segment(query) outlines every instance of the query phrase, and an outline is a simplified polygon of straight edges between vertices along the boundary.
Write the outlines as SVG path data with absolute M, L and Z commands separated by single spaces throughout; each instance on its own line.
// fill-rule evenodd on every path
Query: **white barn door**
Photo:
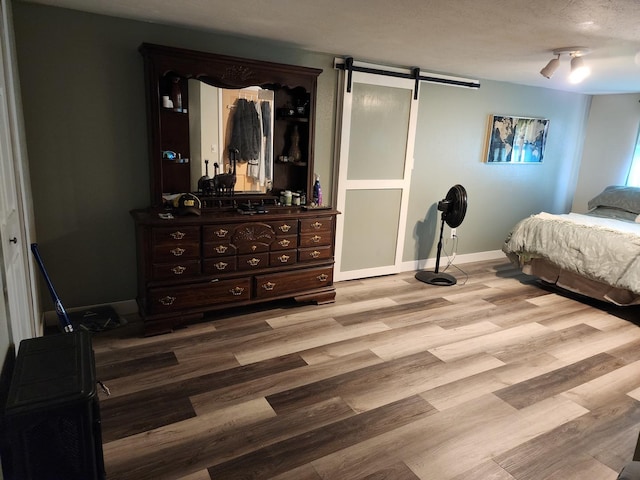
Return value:
M 347 91 L 347 74 L 343 75 L 342 111 L 337 192 L 337 208 L 342 214 L 337 217 L 336 269 L 335 280 L 346 280 L 400 272 L 406 223 L 411 171 L 413 167 L 413 157 L 418 105 L 418 99 L 414 98 L 415 80 L 352 71 L 351 92 Z

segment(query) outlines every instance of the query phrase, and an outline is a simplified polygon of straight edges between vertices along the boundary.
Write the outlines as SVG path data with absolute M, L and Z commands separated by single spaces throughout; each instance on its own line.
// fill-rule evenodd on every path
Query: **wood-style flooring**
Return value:
M 139 320 L 131 319 L 126 327 L 93 335 L 98 377 L 111 388 L 111 397 L 100 396 L 105 464 L 108 480 L 204 480 L 251 479 L 308 480 L 396 479 L 401 480 L 614 480 L 625 463 L 631 460 L 640 428 L 640 326 L 639 308 L 624 309 L 579 299 L 549 289 L 511 267 L 505 259 L 461 265 L 466 274 L 452 270 L 460 282 L 453 287 L 430 286 L 414 279 L 413 272 L 337 283 L 337 302 L 326 305 L 295 305 L 285 302 L 259 308 L 231 310 L 166 335 L 142 338 Z

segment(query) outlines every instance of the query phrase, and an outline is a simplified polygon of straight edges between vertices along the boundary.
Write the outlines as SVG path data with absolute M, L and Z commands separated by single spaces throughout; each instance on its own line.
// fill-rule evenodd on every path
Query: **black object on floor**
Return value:
M 121 318 L 111 306 L 107 305 L 80 311 L 72 312 L 68 312 L 74 330 L 83 330 L 95 333 L 116 328 L 126 324 L 125 320 Z

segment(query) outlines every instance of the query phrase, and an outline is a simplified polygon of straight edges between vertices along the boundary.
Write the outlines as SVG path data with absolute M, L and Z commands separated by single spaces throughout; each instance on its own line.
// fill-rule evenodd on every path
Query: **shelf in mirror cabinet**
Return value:
M 302 161 L 298 162 L 294 162 L 277 160 L 274 162 L 279 165 L 290 165 L 294 167 L 305 167 L 308 165 L 307 162 Z
M 188 109 L 176 110 L 172 108 L 168 108 L 162 107 L 161 110 L 162 113 L 165 114 L 187 115 L 188 115 Z
M 277 117 L 276 115 L 276 120 L 287 121 L 294 122 L 307 123 L 309 122 L 309 118 L 305 116 L 282 116 L 278 115 Z

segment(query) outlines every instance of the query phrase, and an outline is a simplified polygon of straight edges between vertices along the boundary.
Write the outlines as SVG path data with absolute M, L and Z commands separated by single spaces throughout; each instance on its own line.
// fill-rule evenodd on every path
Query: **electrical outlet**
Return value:
M 450 234 L 450 238 L 456 238 L 457 234 L 457 230 L 456 228 L 452 228 Z

